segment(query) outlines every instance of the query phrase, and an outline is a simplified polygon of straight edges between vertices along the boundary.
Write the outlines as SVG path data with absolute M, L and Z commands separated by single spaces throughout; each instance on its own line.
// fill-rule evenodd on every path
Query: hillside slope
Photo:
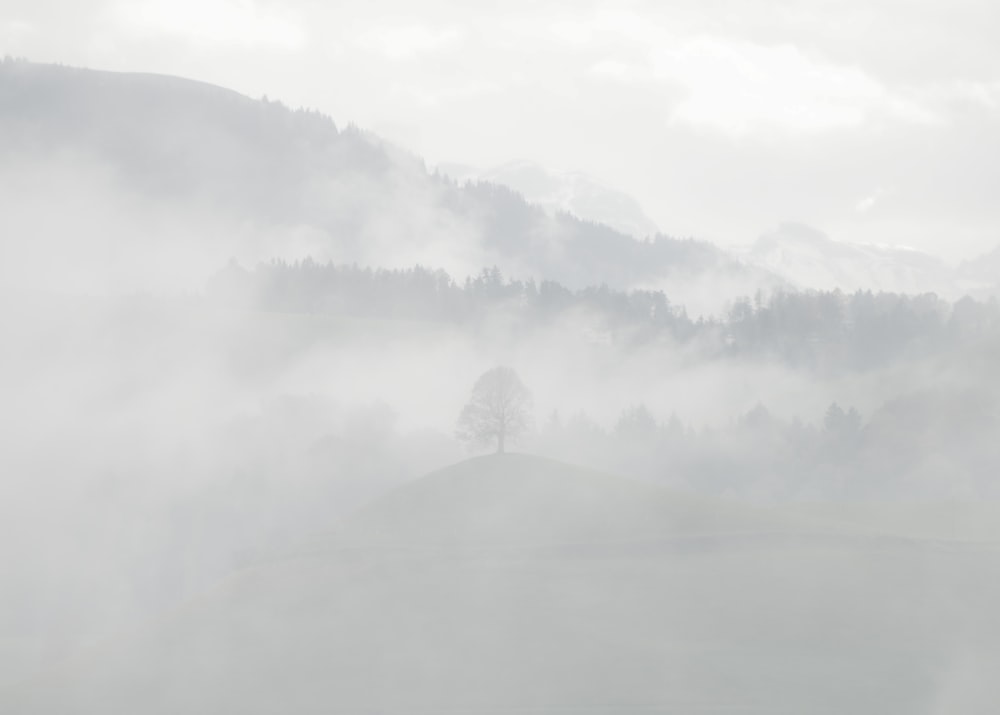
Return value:
M 417 263 L 450 271 L 460 278 L 495 264 L 509 275 L 556 280 L 572 288 L 605 283 L 613 287 L 662 286 L 681 296 L 688 282 L 733 285 L 733 292 L 751 293 L 758 284 L 772 280 L 765 272 L 749 268 L 708 243 L 662 237 L 640 242 L 601 224 L 582 221 L 566 214 L 551 215 L 507 187 L 481 182 L 462 185 L 428 171 L 421 160 L 354 127 L 338 128 L 330 118 L 311 111 L 293 111 L 276 101 L 254 100 L 225 89 L 190 80 L 146 74 L 126 74 L 25 63 L 0 63 L 0 182 L 10 205 L 0 219 L 0 229 L 46 247 L 38 252 L 38 262 L 58 260 L 66 251 L 109 246 L 122 256 L 128 246 L 163 251 L 163 244 L 185 245 L 190 260 L 206 259 L 205 275 L 222 267 L 231 255 L 246 263 L 273 258 L 304 258 L 407 268 Z M 63 221 L 38 220 L 58 204 Z M 23 251 L 6 258 L 24 260 Z
M 604 186 L 581 172 L 554 172 L 532 162 L 514 161 L 484 170 L 456 164 L 440 164 L 436 170 L 460 181 L 484 181 L 507 186 L 522 194 L 526 199 L 554 213 L 565 212 L 587 221 L 605 224 L 626 235 L 641 239 L 659 234 L 660 230 L 635 199 L 627 194 Z
M 998 693 L 989 675 L 999 663 L 1000 619 L 995 611 L 1000 570 L 995 549 L 846 535 L 800 520 L 781 541 L 751 539 L 748 534 L 789 527 L 780 517 L 710 502 L 693 503 L 644 486 L 543 460 L 512 456 L 467 461 L 397 491 L 359 513 L 318 548 L 243 571 L 199 600 L 133 637 L 107 646 L 0 696 L 0 710 L 12 713 L 472 713 L 549 712 L 572 713 L 886 713 L 984 712 Z M 647 540 L 655 532 L 665 544 L 695 535 L 728 534 L 681 549 L 556 549 L 553 545 Z M 444 549 L 454 537 L 480 548 Z
M 749 509 L 719 500 L 671 492 L 649 484 L 625 479 L 547 459 L 519 454 L 484 456 L 448 467 L 397 489 L 348 519 L 329 539 L 330 546 L 386 547 L 391 546 L 450 548 L 531 547 L 579 544 L 619 544 L 680 537 L 794 533 L 826 533 L 824 523 Z

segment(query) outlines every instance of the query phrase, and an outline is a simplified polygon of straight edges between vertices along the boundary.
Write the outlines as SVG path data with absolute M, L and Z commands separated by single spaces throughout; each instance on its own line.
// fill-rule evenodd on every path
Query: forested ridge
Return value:
M 850 369 L 861 369 L 884 365 L 894 360 L 944 353 L 963 346 L 1000 341 L 1000 304 L 997 300 L 979 301 L 966 297 L 953 303 L 931 293 L 918 295 L 865 291 L 780 290 L 737 299 L 722 315 L 692 317 L 684 306 L 676 303 L 662 290 L 618 290 L 605 284 L 573 290 L 555 281 L 506 278 L 496 266 L 458 282 L 445 271 L 418 266 L 408 269 L 386 269 L 318 262 L 309 259 L 293 262 L 271 261 L 247 270 L 233 262 L 209 281 L 207 294 L 224 304 L 274 311 L 448 322 L 460 325 L 475 324 L 499 310 L 515 318 L 523 329 L 545 329 L 569 315 L 583 315 L 608 337 L 634 344 L 657 339 L 699 343 L 708 357 L 771 356 L 797 366 Z

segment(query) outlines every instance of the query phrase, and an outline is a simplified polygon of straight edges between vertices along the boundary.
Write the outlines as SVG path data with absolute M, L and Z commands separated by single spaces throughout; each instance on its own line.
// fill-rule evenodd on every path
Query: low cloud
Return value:
M 127 35 L 145 37 L 164 37 L 177 38 L 199 45 L 213 45 L 299 49 L 306 43 L 307 36 L 304 28 L 295 16 L 283 10 L 247 0 L 143 0 L 139 2 L 122 2 L 113 6 L 110 12 L 111 22 Z
M 685 97 L 674 110 L 674 119 L 736 136 L 773 128 L 800 134 L 856 128 L 874 119 L 883 118 L 916 123 L 934 123 L 941 120 L 930 109 L 907 97 L 893 93 L 858 67 L 839 65 L 811 57 L 792 44 L 764 45 L 706 36 L 688 39 L 643 31 L 640 37 L 649 44 L 647 57 L 642 61 L 606 58 L 592 65 L 589 73 L 601 78 L 629 83 L 643 82 L 672 84 L 684 88 Z
M 882 188 L 880 187 L 870 194 L 861 199 L 855 206 L 855 210 L 860 213 L 864 213 L 870 211 L 882 197 L 884 193 Z
M 434 28 L 423 25 L 377 25 L 368 29 L 361 34 L 357 41 L 358 46 L 365 50 L 377 53 L 391 60 L 407 60 L 419 55 L 455 49 L 461 44 L 465 37 L 464 30 L 456 26 Z

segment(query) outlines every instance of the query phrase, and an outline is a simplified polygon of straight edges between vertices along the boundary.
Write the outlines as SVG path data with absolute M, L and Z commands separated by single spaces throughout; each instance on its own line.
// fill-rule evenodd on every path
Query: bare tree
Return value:
M 463 409 L 458 421 L 458 437 L 465 441 L 482 444 L 490 444 L 496 442 L 498 454 L 503 454 L 506 440 L 516 438 L 529 428 L 532 396 L 515 371 L 510 367 L 498 366 L 481 375 L 475 383 L 469 402 Z

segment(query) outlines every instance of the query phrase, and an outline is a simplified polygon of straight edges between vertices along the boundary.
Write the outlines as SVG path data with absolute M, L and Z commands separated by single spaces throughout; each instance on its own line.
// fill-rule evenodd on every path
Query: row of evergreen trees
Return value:
M 419 267 L 396 270 L 319 263 L 308 259 L 296 262 L 271 261 L 249 271 L 234 263 L 210 280 L 209 295 L 227 304 L 273 311 L 316 313 L 356 317 L 440 321 L 464 324 L 480 322 L 500 312 L 516 319 L 523 330 L 544 329 L 572 314 L 617 343 L 668 339 L 677 342 L 698 341 L 706 353 L 718 356 L 775 356 L 794 365 L 824 368 L 862 369 L 909 357 L 919 357 L 973 343 L 1000 340 L 1000 306 L 995 299 L 987 302 L 964 298 L 953 304 L 933 294 L 911 295 L 865 291 L 848 294 L 838 291 L 784 291 L 737 300 L 725 316 L 692 319 L 683 307 L 671 303 L 665 292 L 652 290 L 617 291 L 602 285 L 573 291 L 556 282 L 506 279 L 496 266 L 460 283 L 443 271 Z
M 974 392 L 928 389 L 891 400 L 864 417 L 855 409 L 832 404 L 814 420 L 782 417 L 760 405 L 725 424 L 695 429 L 673 414 L 663 422 L 643 404 L 627 408 L 610 430 L 581 413 L 564 420 L 554 413 L 532 438 L 530 448 L 557 458 L 583 460 L 611 471 L 627 473 L 715 495 L 729 494 L 766 500 L 861 499 L 922 499 L 946 497 L 997 496 L 995 466 L 1000 456 L 1000 445 L 995 438 L 1000 422 L 993 399 Z

